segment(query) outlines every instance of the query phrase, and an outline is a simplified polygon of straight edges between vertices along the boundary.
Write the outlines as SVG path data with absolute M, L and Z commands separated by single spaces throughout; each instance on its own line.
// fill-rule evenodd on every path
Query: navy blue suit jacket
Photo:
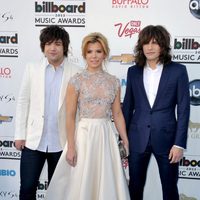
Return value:
M 181 147 L 186 148 L 188 126 L 190 107 L 188 74 L 187 76 L 186 66 L 173 62 L 164 66 L 161 77 L 155 101 L 153 107 L 151 108 L 146 94 L 143 82 L 143 68 L 136 65 L 129 68 L 127 76 L 127 85 L 123 105 L 123 112 L 127 128 L 129 142 L 130 152 L 144 152 L 147 146 L 150 137 L 151 146 L 156 153 L 168 153 L 173 145 L 177 145 Z

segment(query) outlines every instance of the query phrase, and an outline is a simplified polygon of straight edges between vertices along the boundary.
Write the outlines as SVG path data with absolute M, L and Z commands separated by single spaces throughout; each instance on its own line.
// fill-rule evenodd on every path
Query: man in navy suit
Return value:
M 178 178 L 178 168 L 179 162 L 183 155 L 183 151 L 186 147 L 188 125 L 190 108 L 189 97 L 189 87 L 187 71 L 185 66 L 171 61 L 170 49 L 170 35 L 164 27 L 149 25 L 140 32 L 137 44 L 135 49 L 136 65 L 129 68 L 127 76 L 127 85 L 126 92 L 123 104 L 123 111 L 127 127 L 129 142 L 130 153 L 129 158 L 129 168 L 130 178 L 129 189 L 132 200 L 142 200 L 148 165 L 152 154 L 154 155 L 157 162 L 162 186 L 163 200 L 179 200 L 177 184 Z

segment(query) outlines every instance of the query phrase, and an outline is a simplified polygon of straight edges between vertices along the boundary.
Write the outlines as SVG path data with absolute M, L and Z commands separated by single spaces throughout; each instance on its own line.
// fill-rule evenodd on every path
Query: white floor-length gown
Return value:
M 111 119 L 111 106 L 114 100 L 120 85 L 118 79 L 104 71 L 100 71 L 93 73 L 85 70 L 81 73 L 76 75 L 70 80 L 69 84 L 72 84 L 79 96 L 78 99 L 78 104 L 80 115 L 80 120 L 77 125 L 75 138 L 76 142 L 77 159 L 77 163 L 75 167 L 71 167 L 67 162 L 66 159 L 67 143 L 59 161 L 52 179 L 46 194 L 46 200 L 130 200 L 127 183 L 120 158 L 117 140 Z

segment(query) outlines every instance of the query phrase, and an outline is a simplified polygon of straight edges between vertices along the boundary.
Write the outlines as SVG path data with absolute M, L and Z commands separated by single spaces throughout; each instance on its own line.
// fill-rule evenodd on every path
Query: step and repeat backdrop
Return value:
M 154 0 L 57 0 L 53 1 L 37 0 L 1 0 L 0 13 L 0 200 L 17 200 L 19 193 L 19 165 L 21 153 L 14 148 L 14 131 L 16 104 L 20 85 L 25 66 L 27 62 L 40 60 L 43 56 L 40 49 L 39 38 L 40 30 L 46 26 L 52 24 L 56 24 L 62 26 L 69 32 L 71 39 L 69 60 L 78 65 L 85 67 L 85 63 L 81 55 L 81 43 L 84 36 L 91 32 L 102 32 L 108 39 L 111 51 L 109 59 L 107 63 L 107 69 L 110 73 L 115 75 L 120 79 L 122 92 L 121 99 L 123 101 L 126 85 L 126 75 L 128 67 L 134 64 L 133 55 L 133 50 L 137 40 L 138 34 L 143 27 L 151 24 L 165 26 L 171 34 L 171 43 L 173 60 L 186 65 L 188 71 L 190 82 L 191 112 L 188 133 L 188 145 L 183 158 L 180 162 L 179 175 L 179 188 L 181 200 L 200 200 L 200 193 L 199 189 L 200 181 L 200 27 L 200 0 L 170 0 L 166 1 Z M 161 200 L 162 196 L 158 170 L 154 157 L 152 157 L 149 168 L 147 180 L 145 188 L 144 200 Z M 44 169 L 38 185 L 37 199 L 40 200 L 44 199 L 47 186 L 47 181 Z M 124 163 L 125 170 L 127 170 L 127 163 Z

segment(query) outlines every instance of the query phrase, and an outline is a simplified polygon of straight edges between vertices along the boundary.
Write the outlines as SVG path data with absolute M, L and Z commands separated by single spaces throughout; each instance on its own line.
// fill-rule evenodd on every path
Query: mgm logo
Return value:
M 184 194 L 180 194 L 180 196 L 179 194 L 180 200 L 198 200 L 196 198 L 192 197 L 188 197 Z
M 191 122 L 193 121 L 189 120 L 189 128 L 190 132 L 198 132 L 200 129 L 200 123 L 196 122 Z

